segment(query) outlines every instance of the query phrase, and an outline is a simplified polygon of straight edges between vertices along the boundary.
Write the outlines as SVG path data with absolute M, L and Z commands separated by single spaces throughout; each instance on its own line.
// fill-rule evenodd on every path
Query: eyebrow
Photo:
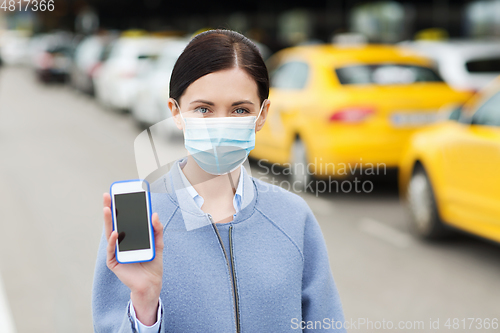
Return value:
M 235 106 L 243 104 L 251 104 L 253 105 L 254 103 L 248 100 L 241 100 L 243 101 L 239 101 L 232 104 L 232 106 Z
M 241 101 L 233 102 L 231 106 L 235 106 L 243 104 L 251 104 L 253 105 L 254 103 L 248 100 L 243 100 Z M 213 106 L 215 105 L 214 103 L 206 100 L 196 100 L 192 102 L 190 102 L 190 104 L 197 103 L 201 103 Z
M 214 103 L 209 101 L 203 100 L 197 100 L 190 102 L 190 104 L 199 103 L 207 104 L 213 106 L 214 106 Z

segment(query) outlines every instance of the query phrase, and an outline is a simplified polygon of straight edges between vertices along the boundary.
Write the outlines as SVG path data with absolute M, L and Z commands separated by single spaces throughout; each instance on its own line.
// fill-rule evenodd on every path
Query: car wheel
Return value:
M 290 176 L 292 183 L 291 185 L 294 190 L 302 191 L 306 192 L 308 189 L 308 184 L 310 184 L 313 179 L 312 175 L 308 169 L 308 164 L 307 151 L 305 146 L 303 142 L 297 137 L 291 148 L 291 172 Z
M 429 178 L 423 167 L 419 166 L 415 170 L 410 180 L 407 190 L 407 201 L 411 219 L 410 220 L 410 228 L 413 233 L 419 237 L 428 240 L 444 238 L 450 234 L 449 230 L 443 223 L 440 218 L 433 191 Z

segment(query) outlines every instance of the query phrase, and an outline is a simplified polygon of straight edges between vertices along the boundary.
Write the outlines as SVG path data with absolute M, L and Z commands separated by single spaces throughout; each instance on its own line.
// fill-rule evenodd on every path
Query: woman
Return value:
M 211 30 L 195 36 L 176 62 L 171 76 L 169 105 L 178 128 L 184 131 L 185 145 L 189 153 L 188 157 L 177 162 L 169 172 L 151 185 L 152 204 L 157 256 L 152 262 L 120 265 L 115 259 L 114 252 L 117 235 L 112 229 L 109 194 L 104 194 L 104 212 L 105 228 L 97 259 L 93 292 L 93 315 L 95 332 L 246 332 L 331 331 L 335 323 L 344 321 L 342 307 L 330 269 L 325 243 L 319 226 L 307 204 L 298 196 L 250 177 L 241 165 L 254 145 L 255 133 L 263 127 L 269 111 L 269 81 L 266 67 L 256 46 L 244 36 L 228 30 Z M 344 330 L 337 325 L 336 332 Z

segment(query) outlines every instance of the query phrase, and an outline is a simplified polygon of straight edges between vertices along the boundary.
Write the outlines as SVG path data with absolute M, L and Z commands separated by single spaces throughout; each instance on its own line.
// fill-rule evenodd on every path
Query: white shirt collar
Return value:
M 200 210 L 203 205 L 204 200 L 197 192 L 185 176 L 182 169 L 187 162 L 187 159 L 183 159 L 177 164 L 178 170 L 181 176 L 182 181 L 187 191 L 193 199 L 196 204 Z M 233 206 L 237 214 L 241 209 L 241 204 L 243 201 L 243 170 L 240 170 L 239 181 L 238 179 L 238 184 L 235 195 L 233 199 Z

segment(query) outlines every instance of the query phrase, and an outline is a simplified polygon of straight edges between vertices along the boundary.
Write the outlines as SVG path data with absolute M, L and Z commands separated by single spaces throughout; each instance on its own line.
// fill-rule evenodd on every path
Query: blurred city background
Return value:
M 91 291 L 95 258 L 102 231 L 102 195 L 113 181 L 158 176 L 155 170 L 143 169 L 133 148 L 146 128 L 154 134 L 156 148 L 164 152 L 164 165 L 183 152 L 182 133 L 169 124 L 168 87 L 173 64 L 192 36 L 207 29 L 222 28 L 240 31 L 256 43 L 267 62 L 271 80 L 271 113 L 251 155 L 251 175 L 298 193 L 308 202 L 321 225 L 328 247 L 333 274 L 343 303 L 346 319 L 355 323 L 350 332 L 399 331 L 427 332 L 432 331 L 477 332 L 498 331 L 500 309 L 500 78 L 500 0 L 349 1 L 345 0 L 309 1 L 176 2 L 157 0 L 108 0 L 0 1 L 0 310 L 0 333 L 49 332 L 92 332 Z M 379 327 L 382 321 L 394 323 L 392 329 Z

